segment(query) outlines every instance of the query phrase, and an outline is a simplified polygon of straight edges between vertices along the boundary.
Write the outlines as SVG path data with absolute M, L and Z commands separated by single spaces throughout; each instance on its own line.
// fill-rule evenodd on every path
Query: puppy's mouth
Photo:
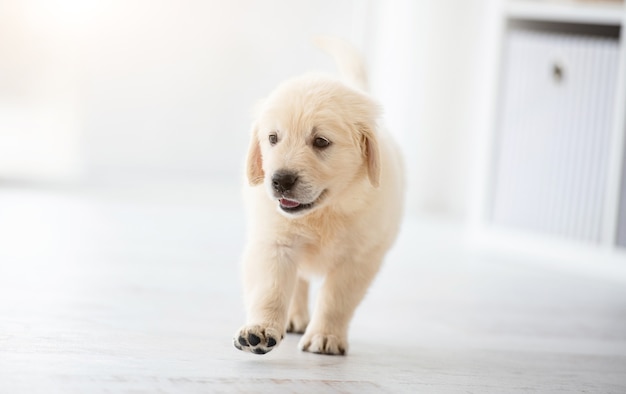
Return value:
M 324 197 L 325 191 L 323 191 L 315 200 L 309 203 L 302 203 L 296 200 L 291 199 L 284 197 L 284 196 L 278 199 L 279 205 L 281 209 L 285 212 L 290 213 L 295 213 L 304 211 L 308 210 L 312 208 Z

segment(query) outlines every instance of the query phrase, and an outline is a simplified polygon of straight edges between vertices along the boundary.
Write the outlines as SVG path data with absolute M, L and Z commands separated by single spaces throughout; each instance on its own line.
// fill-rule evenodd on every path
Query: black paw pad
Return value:
M 249 346 L 248 342 L 243 336 L 239 336 L 238 341 L 241 346 L 247 347 Z
M 255 354 L 265 354 L 268 352 L 261 348 L 257 348 L 253 349 L 253 351 Z
M 253 334 L 249 334 L 248 337 L 248 342 L 251 346 L 255 346 L 259 344 L 261 341 L 259 337 Z
M 270 347 L 271 347 L 275 346 L 277 342 L 276 341 L 273 337 L 269 337 L 267 342 L 267 346 Z

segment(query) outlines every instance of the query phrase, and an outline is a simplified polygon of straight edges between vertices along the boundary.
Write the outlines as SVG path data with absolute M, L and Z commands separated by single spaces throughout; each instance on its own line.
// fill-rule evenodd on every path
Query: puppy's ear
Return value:
M 264 172 L 262 168 L 262 157 L 258 137 L 258 130 L 254 126 L 250 137 L 250 141 L 246 163 L 246 172 L 249 184 L 253 186 L 257 185 L 263 182 L 264 178 Z
M 362 149 L 366 166 L 367 164 L 367 171 L 369 180 L 372 186 L 376 188 L 380 186 L 380 174 L 381 170 L 380 165 L 380 155 L 377 137 L 372 127 L 364 124 L 358 124 L 359 128 L 362 134 Z

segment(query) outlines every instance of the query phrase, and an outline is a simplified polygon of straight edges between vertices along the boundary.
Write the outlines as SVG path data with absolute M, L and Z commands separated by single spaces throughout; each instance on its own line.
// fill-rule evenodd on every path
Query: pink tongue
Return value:
M 300 203 L 296 201 L 290 200 L 283 198 L 282 197 L 279 201 L 282 206 L 288 208 L 294 208 L 300 205 Z

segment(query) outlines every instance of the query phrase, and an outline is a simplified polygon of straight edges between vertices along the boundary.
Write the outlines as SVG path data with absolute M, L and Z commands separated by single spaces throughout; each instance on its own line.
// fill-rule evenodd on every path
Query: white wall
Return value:
M 260 2 L 252 0 L 222 1 L 116 0 L 101 2 L 74 0 L 5 0 L 0 15 L 0 65 L 4 65 L 5 85 L 10 83 L 12 89 L 0 92 L 0 144 L 7 150 L 9 138 L 13 143 L 12 151 L 31 152 L 25 157 L 15 157 L 0 172 L 3 176 L 52 177 L 68 178 L 81 173 L 93 178 L 148 173 L 176 176 L 197 175 L 239 177 L 242 156 L 246 148 L 252 107 L 282 79 L 311 70 L 335 71 L 332 61 L 311 47 L 310 38 L 315 34 L 326 33 L 349 38 L 352 32 L 352 0 L 297 1 L 277 0 Z M 64 113 L 63 122 L 54 127 L 50 120 L 40 113 Z M 32 144 L 58 140 L 61 146 L 46 145 L 38 155 Z M 75 159 L 51 171 L 44 170 L 70 156 Z M 34 117 L 42 120 L 33 125 Z
M 373 5 L 373 25 L 375 29 L 375 46 L 369 56 L 372 61 L 373 89 L 385 107 L 389 126 L 401 140 L 409 170 L 409 209 L 415 213 L 443 215 L 454 218 L 466 218 L 474 188 L 472 176 L 478 139 L 489 125 L 488 114 L 495 73 L 495 56 L 497 45 L 497 16 L 499 0 L 422 0 L 418 2 L 409 0 L 377 0 Z
M 310 37 L 320 32 L 352 39 L 366 54 L 370 67 L 373 93 L 384 104 L 386 123 L 404 147 L 409 176 L 409 210 L 418 213 L 432 213 L 461 218 L 466 214 L 472 188 L 470 178 L 476 134 L 486 127 L 484 115 L 492 77 L 493 29 L 491 23 L 497 0 L 420 0 L 223 1 L 115 0 L 100 2 L 88 0 L 5 0 L 0 5 L 0 177 L 67 178 L 86 177 L 96 179 L 133 175 L 218 177 L 238 180 L 254 104 L 284 78 L 310 70 L 335 71 L 333 62 L 309 44 Z
M 89 105 L 85 109 L 85 121 L 92 167 L 99 172 L 114 168 L 201 173 L 238 177 L 240 164 L 247 145 L 252 106 L 284 78 L 317 69 L 333 70 L 331 61 L 310 47 L 311 35 L 328 32 L 346 37 L 350 34 L 351 0 L 304 2 L 247 0 L 243 1 L 195 1 L 182 6 L 178 2 L 158 1 L 159 7 L 141 6 L 124 12 L 123 16 L 113 12 L 102 24 L 103 28 L 95 41 L 88 44 L 84 94 Z M 105 26 L 116 25 L 115 33 Z

